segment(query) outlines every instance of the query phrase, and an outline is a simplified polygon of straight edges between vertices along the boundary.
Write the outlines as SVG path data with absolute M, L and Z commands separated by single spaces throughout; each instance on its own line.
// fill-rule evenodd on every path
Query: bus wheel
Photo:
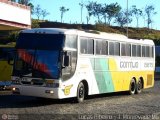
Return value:
M 80 103 L 84 101 L 85 95 L 85 88 L 83 83 L 81 81 L 78 86 L 77 93 L 77 102 Z
M 137 94 L 141 93 L 142 89 L 142 80 L 140 79 L 139 78 L 136 89 L 136 94 Z
M 135 94 L 136 90 L 136 83 L 134 79 L 132 79 L 130 84 L 130 88 L 129 93 L 131 95 Z

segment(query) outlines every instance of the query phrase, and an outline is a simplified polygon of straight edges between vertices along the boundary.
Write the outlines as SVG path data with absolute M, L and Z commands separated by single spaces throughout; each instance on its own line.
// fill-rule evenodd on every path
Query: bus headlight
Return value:
M 45 93 L 53 94 L 55 92 L 51 90 L 46 90 Z
M 17 88 L 13 87 L 12 90 L 13 94 L 20 94 L 20 92 L 19 88 Z

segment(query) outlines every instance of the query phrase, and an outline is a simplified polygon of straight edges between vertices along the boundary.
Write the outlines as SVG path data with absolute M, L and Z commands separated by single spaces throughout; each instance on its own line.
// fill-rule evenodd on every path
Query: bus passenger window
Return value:
M 121 56 L 126 56 L 126 48 L 125 50 L 126 46 L 123 42 L 121 45 Z
M 108 41 L 105 41 L 103 45 L 106 49 L 105 48 L 106 52 L 106 55 L 108 55 Z M 104 50 L 104 49 L 103 48 L 103 50 Z
M 149 46 L 146 46 L 146 55 L 144 56 L 149 57 Z
M 87 54 L 87 39 L 81 39 L 80 43 L 81 53 L 86 54 Z
M 131 44 L 126 44 L 126 56 L 131 56 Z
M 136 52 L 137 57 L 141 57 L 141 45 L 137 45 L 136 51 L 137 53 Z
M 65 44 L 66 47 L 73 48 L 77 49 L 77 36 L 75 35 L 66 35 L 66 39 Z
M 94 43 L 93 45 L 94 40 L 92 39 L 88 39 L 87 42 L 87 54 L 93 54 L 94 52 Z
M 96 43 L 96 54 L 103 55 L 108 55 L 108 42 L 104 40 L 97 40 Z
M 145 46 L 142 46 L 142 57 L 145 57 Z
M 136 50 L 136 45 L 132 45 L 132 57 L 136 57 L 136 56 L 137 51 L 136 53 L 137 48 Z
M 102 41 L 101 40 L 97 40 L 96 43 L 96 54 L 98 55 L 102 54 Z
M 109 55 L 114 55 L 114 42 L 109 42 Z
M 151 57 L 154 57 L 154 47 L 150 47 L 151 49 Z
M 114 44 L 114 55 L 119 56 L 120 54 L 120 43 L 116 42 Z
M 131 56 L 131 45 L 127 43 L 128 44 L 122 43 L 121 44 L 121 56 Z
M 94 52 L 94 40 L 93 39 L 83 38 L 82 38 L 80 42 L 81 53 L 84 54 L 93 54 Z

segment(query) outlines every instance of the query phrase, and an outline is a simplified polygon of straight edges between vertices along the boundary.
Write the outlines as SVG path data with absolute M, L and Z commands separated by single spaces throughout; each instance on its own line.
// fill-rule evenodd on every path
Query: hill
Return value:
M 51 22 L 45 21 L 47 22 L 39 22 L 39 27 L 42 28 L 65 28 L 72 29 L 70 28 L 85 30 L 87 29 L 92 30 L 101 31 L 111 33 L 123 34 L 126 35 L 126 32 L 127 28 L 123 28 L 116 26 L 109 26 L 102 24 L 97 24 L 93 25 L 89 24 L 71 24 L 55 22 Z M 154 41 L 156 45 L 160 45 L 160 30 L 157 30 L 145 28 L 135 28 L 129 27 L 128 30 L 128 36 L 129 38 L 138 39 L 150 39 L 154 40 Z

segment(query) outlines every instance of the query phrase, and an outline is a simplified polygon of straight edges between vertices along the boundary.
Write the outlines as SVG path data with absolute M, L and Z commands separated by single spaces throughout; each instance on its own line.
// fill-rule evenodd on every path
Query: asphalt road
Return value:
M 41 120 L 41 119 L 45 120 L 64 119 L 68 120 L 71 119 L 89 120 L 96 119 L 122 119 L 131 120 L 138 119 L 143 120 L 141 119 L 148 120 L 160 120 L 160 81 L 155 81 L 155 86 L 152 88 L 144 90 L 141 94 L 135 95 L 129 95 L 125 92 L 115 93 L 110 94 L 98 95 L 91 96 L 81 104 L 74 103 L 72 99 L 59 100 L 43 99 L 38 99 L 34 97 L 19 96 L 13 95 L 0 95 L 0 120 L 6 119 L 24 119 L 28 120 L 30 119 L 37 120 L 35 119 Z

